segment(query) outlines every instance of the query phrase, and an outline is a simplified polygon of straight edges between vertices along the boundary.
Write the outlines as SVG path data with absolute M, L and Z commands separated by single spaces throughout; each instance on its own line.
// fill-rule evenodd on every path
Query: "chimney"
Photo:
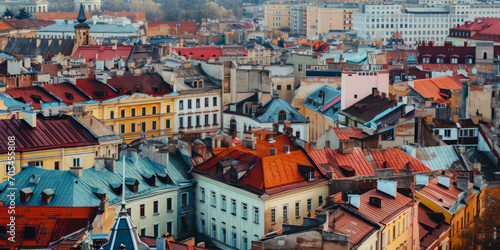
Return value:
M 377 180 L 377 190 L 381 192 L 391 196 L 394 198 L 396 198 L 397 190 L 397 183 L 396 181 L 382 180 Z
M 374 97 L 380 96 L 380 92 L 376 89 L 374 89 L 373 94 Z
M 442 176 L 438 176 L 438 184 L 439 184 L 447 188 L 449 188 L 450 180 L 450 178 L 448 177 Z M 458 183 L 458 178 L 457 180 L 457 185 Z
M 275 121 L 273 124 L 273 132 L 279 132 L 279 126 L 278 121 Z
M 477 125 L 479 124 L 479 116 L 474 116 L 473 119 L 474 124 Z
M 357 209 L 359 209 L 360 203 L 360 195 L 354 194 L 349 194 L 348 197 L 348 203 Z
M 481 173 L 482 171 L 482 164 L 480 163 L 474 163 L 473 166 L 473 170 L 478 172 Z
M 32 128 L 36 128 L 37 119 L 36 114 L 36 112 L 24 110 L 22 110 L 22 116 L 23 120 L 29 124 Z
M 387 95 L 385 92 L 382 92 L 381 95 L 381 99 L 386 99 Z
M 389 94 L 389 100 L 395 100 L 396 99 L 396 95 L 394 94 Z
M 339 151 L 344 154 L 348 154 L 353 153 L 354 149 L 354 141 L 352 140 L 340 140 L 339 143 Z
M 94 167 L 95 171 L 103 171 L 105 168 L 104 158 L 99 157 L 95 157 L 94 160 Z
M 83 167 L 70 167 L 70 171 L 75 175 L 78 177 L 82 177 L 83 169 Z
M 290 145 L 284 145 L 284 152 L 287 154 L 291 153 L 290 152 Z
M 453 115 L 452 118 L 454 123 L 458 123 L 458 115 Z
M 270 147 L 270 155 L 272 156 L 276 155 L 277 151 L 276 152 L 276 148 L 272 147 L 271 149 Z
M 425 118 L 426 123 L 430 125 L 431 124 L 433 124 L 433 119 L 432 115 L 427 115 Z
M 424 175 L 416 175 L 415 178 L 415 184 L 418 185 L 422 185 L 426 186 L 428 185 L 428 181 L 429 177 Z
M 456 187 L 461 190 L 464 191 L 468 190 L 469 188 L 469 177 L 467 176 L 458 176 L 456 179 Z
M 480 189 L 483 183 L 483 179 L 482 174 L 474 174 L 473 177 L 473 184 L 474 188 L 476 188 Z

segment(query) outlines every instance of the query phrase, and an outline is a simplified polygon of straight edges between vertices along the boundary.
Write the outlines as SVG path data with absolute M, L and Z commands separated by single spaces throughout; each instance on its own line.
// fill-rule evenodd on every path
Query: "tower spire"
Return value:
M 84 9 L 83 4 L 81 4 L 80 7 L 79 13 L 77 19 L 78 22 L 81 23 L 85 22 L 87 20 Z

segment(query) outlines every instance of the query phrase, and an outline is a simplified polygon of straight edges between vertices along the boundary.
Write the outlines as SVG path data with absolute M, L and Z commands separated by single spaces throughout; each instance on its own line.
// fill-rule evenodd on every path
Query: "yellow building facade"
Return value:
M 311 6 L 309 7 L 305 7 L 306 23 L 306 34 L 308 37 L 313 36 L 332 30 L 352 30 L 353 23 L 353 19 L 352 14 L 358 11 L 357 9 L 353 8 L 323 8 L 315 6 Z
M 264 13 L 265 17 L 264 22 L 266 26 L 270 29 L 274 29 L 291 28 L 291 10 L 292 4 L 269 4 L 264 6 Z

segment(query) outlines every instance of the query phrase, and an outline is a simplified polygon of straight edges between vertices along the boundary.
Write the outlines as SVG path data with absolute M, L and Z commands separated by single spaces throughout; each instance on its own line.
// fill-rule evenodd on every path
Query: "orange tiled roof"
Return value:
M 454 185 L 450 183 L 448 188 L 438 184 L 438 177 L 429 180 L 428 185 L 417 191 L 434 202 L 439 205 L 448 209 L 452 206 L 458 201 L 460 193 L 463 191 L 459 189 Z
M 360 202 L 359 209 L 356 210 L 371 220 L 375 222 L 384 224 L 389 222 L 411 207 L 412 198 L 407 197 L 400 193 L 397 193 L 395 197 L 390 196 L 375 189 L 373 189 L 361 195 L 360 196 Z M 369 197 L 377 197 L 381 198 L 382 202 L 382 209 L 369 204 Z
M 320 169 L 319 170 L 308 157 L 304 150 L 300 149 L 287 134 L 275 137 L 275 142 L 269 142 L 265 140 L 266 136 L 269 132 L 265 131 L 255 132 L 256 142 L 255 150 L 239 145 L 229 147 L 193 169 L 194 172 L 222 181 L 230 178 L 229 171 L 225 172 L 223 179 L 217 176 L 217 165 L 227 167 L 233 168 L 243 175 L 237 181 L 232 184 L 252 192 L 259 193 L 275 194 L 305 186 L 314 185 L 327 182 L 326 178 Z M 314 169 L 314 181 L 309 182 L 302 176 L 298 170 L 298 165 L 310 167 Z M 290 145 L 290 154 L 284 153 L 284 145 Z M 270 150 L 272 147 L 276 148 L 276 155 L 270 156 Z M 258 136 L 262 133 L 263 134 L 262 141 Z
M 454 90 L 458 90 L 462 89 L 462 84 L 456 79 L 449 76 L 438 77 L 418 80 L 413 80 L 413 89 L 424 98 L 434 98 L 434 102 L 445 103 L 450 103 L 449 97 L 443 96 L 440 90 L 441 89 Z
M 0 20 L 0 30 L 8 30 L 14 28 L 2 20 Z
M 329 215 L 328 219 L 329 231 L 345 234 L 350 236 L 349 241 L 351 248 L 355 246 L 367 236 L 375 227 L 371 225 L 366 221 L 348 211 L 341 208 L 334 211 Z
M 410 169 L 414 172 L 421 172 L 432 171 L 421 162 L 399 149 L 393 148 L 388 148 L 386 149 L 365 149 L 364 152 L 366 156 L 370 156 L 373 158 L 372 165 L 376 165 L 376 168 L 380 169 L 389 168 L 395 168 L 395 173 L 399 173 L 399 170 L 404 169 Z M 383 165 L 385 161 L 385 166 Z
M 340 128 L 332 128 L 337 136 L 338 139 L 341 140 L 347 140 L 351 138 L 351 137 L 360 138 L 364 138 L 368 136 L 362 132 L 362 130 L 356 127 L 344 127 Z

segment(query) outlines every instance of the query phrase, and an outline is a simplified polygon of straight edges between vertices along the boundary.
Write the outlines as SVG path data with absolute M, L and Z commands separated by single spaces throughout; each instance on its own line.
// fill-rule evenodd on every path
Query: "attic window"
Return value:
M 168 174 L 164 173 L 156 173 L 156 175 L 160 182 L 164 183 L 165 184 L 171 183 L 170 182 L 170 178 Z
M 20 194 L 20 201 L 24 203 L 28 202 L 31 197 L 33 192 L 31 188 L 30 187 L 26 187 L 26 188 L 21 189 Z
M 94 195 L 96 195 L 98 198 L 102 200 L 106 199 L 106 195 L 105 191 L 101 188 L 91 187 L 91 189 Z
M 96 90 L 92 93 L 95 95 L 100 98 L 106 97 L 108 93 L 107 89 L 100 89 Z
M 283 110 L 281 110 L 280 112 L 279 110 L 278 117 L 278 121 L 285 121 L 287 118 L 287 112 Z
M 298 163 L 298 170 L 301 175 L 309 182 L 314 180 L 314 173 L 315 171 L 313 167 L 309 166 L 299 165 Z
M 127 178 L 125 179 L 125 183 L 128 189 L 134 193 L 137 193 L 138 191 L 138 189 L 139 181 L 134 178 Z
M 382 199 L 380 197 L 372 196 L 370 197 L 369 198 L 369 204 L 374 206 L 378 208 L 382 208 Z
M 54 195 L 54 190 L 49 188 L 42 191 L 42 204 L 44 205 L 48 205 L 51 201 Z
M 238 178 L 238 175 L 236 170 L 232 168 L 230 171 L 230 181 L 233 182 L 237 182 Z
M 140 175 L 144 178 L 144 179 L 147 184 L 154 187 L 155 185 L 156 187 L 155 183 L 156 179 L 155 180 L 155 175 L 147 173 L 143 174 Z
M 42 99 L 41 96 L 33 94 L 31 94 L 30 97 L 33 101 L 33 102 L 37 103 L 41 103 Z
M 122 195 L 122 183 L 111 183 L 110 186 L 113 191 L 114 192 L 118 195 Z
M 71 93 L 65 92 L 65 95 L 68 100 L 73 100 L 74 98 L 73 94 Z

